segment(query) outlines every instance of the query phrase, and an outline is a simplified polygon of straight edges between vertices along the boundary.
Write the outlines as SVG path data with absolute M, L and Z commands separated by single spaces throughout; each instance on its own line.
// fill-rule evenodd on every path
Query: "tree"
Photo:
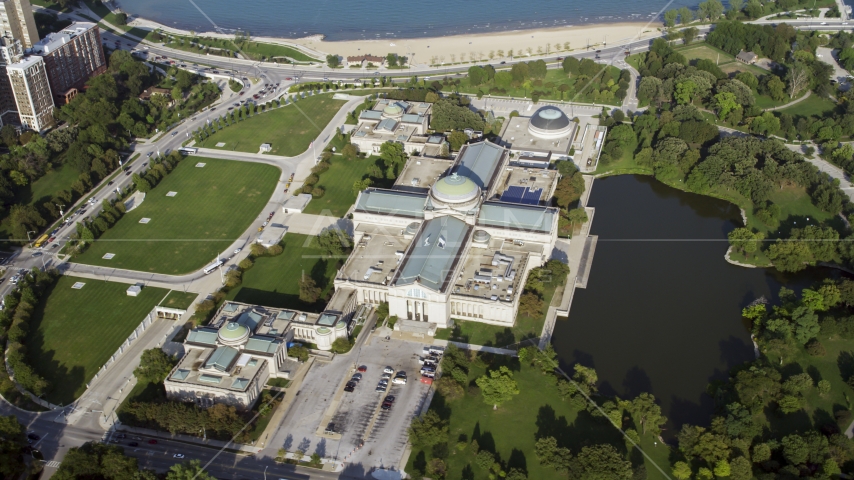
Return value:
M 680 23 L 684 25 L 689 24 L 693 19 L 693 12 L 687 7 L 681 7 L 678 11 L 680 19 Z
M 464 132 L 458 131 L 454 131 L 448 136 L 448 140 L 450 144 L 451 150 L 455 151 L 459 151 L 462 146 L 469 140 L 468 136 Z
M 364 179 L 355 181 L 353 185 L 352 191 L 354 196 L 358 196 L 360 192 L 366 189 L 371 186 L 373 182 L 369 177 Z
M 664 12 L 664 20 L 665 26 L 669 28 L 674 26 L 678 15 L 679 14 L 678 10 L 669 10 Z
M 648 425 L 656 435 L 660 434 L 660 427 L 667 421 L 666 417 L 662 414 L 660 406 L 655 401 L 655 397 L 648 393 L 644 392 L 634 399 L 628 407 L 629 411 L 639 418 L 642 428 L 642 433 L 645 434 Z
M 352 247 L 353 243 L 352 237 L 345 231 L 337 228 L 329 228 L 317 236 L 318 245 L 323 249 L 326 255 L 334 258 L 338 258 L 346 255 Z
M 729 113 L 730 112 L 740 107 L 737 101 L 735 94 L 731 92 L 722 92 L 714 95 L 714 104 L 718 110 L 718 119 L 724 120 Z
M 787 75 L 787 81 L 789 88 L 789 97 L 794 99 L 805 88 L 809 85 L 810 79 L 810 75 L 809 68 L 801 62 L 795 61 L 789 68 Z
M 716 477 L 729 477 L 731 474 L 731 468 L 729 463 L 726 459 L 722 459 L 715 463 L 714 473 Z
M 738 12 L 740 12 L 743 7 L 744 1 L 742 0 L 731 0 L 729 1 L 730 11 L 731 11 L 735 12 L 736 16 Z
M 135 172 L 132 177 L 134 183 L 138 191 L 145 193 L 151 190 L 151 185 L 147 180 Z
M 333 342 L 331 347 L 331 351 L 335 353 L 339 353 L 339 354 L 348 352 L 352 346 L 347 338 L 338 338 Z
M 541 316 L 545 304 L 538 294 L 531 292 L 524 292 L 520 298 L 519 309 L 520 313 L 528 317 L 537 317 Z
M 327 58 L 326 59 L 327 63 L 330 68 L 338 68 L 340 65 L 340 57 L 336 54 L 330 54 L 325 57 Z
M 480 387 L 483 398 L 485 403 L 492 404 L 496 410 L 499 405 L 508 401 L 515 395 L 519 393 L 517 382 L 513 378 L 512 373 L 506 366 L 502 366 L 497 370 L 493 370 L 484 375 L 476 380 L 476 384 Z
M 571 464 L 569 478 L 594 479 L 627 480 L 632 478 L 632 470 L 631 463 L 611 445 L 605 444 L 596 445 L 583 447 Z
M 699 30 L 695 27 L 690 27 L 682 30 L 681 32 L 684 44 L 687 45 L 691 43 L 698 36 Z M 679 10 L 688 10 L 686 6 Z
M 23 448 L 27 445 L 25 437 L 25 430 L 14 415 L 8 416 L 0 416 L 0 474 L 5 478 L 16 478 L 24 471 L 26 467 L 22 459 Z
M 774 100 L 781 101 L 785 99 L 785 85 L 779 77 L 775 75 L 767 75 L 768 78 L 766 82 L 765 87 L 768 93 Z
M 805 464 L 809 457 L 809 446 L 802 436 L 796 434 L 786 436 L 782 440 L 783 454 L 787 461 L 793 465 L 798 465 Z
M 158 348 L 146 350 L 142 353 L 139 366 L 134 370 L 134 374 L 140 382 L 159 383 L 163 381 L 175 365 L 174 359 L 166 354 L 162 349 Z
M 396 178 L 402 169 L 406 161 L 407 157 L 402 144 L 390 141 L 383 143 L 380 147 L 380 156 L 388 170 L 390 179 Z
M 691 478 L 692 472 L 690 467 L 687 462 L 681 461 L 677 461 L 673 466 L 672 473 L 674 477 L 680 480 L 687 480 Z
M 299 299 L 306 303 L 312 304 L 318 301 L 321 294 L 321 289 L 317 287 L 315 281 L 310 276 L 303 274 L 299 281 Z
M 207 473 L 201 465 L 199 460 L 191 460 L 191 461 L 173 465 L 166 474 L 166 480 L 216 480 L 212 476 Z
M 0 130 L 0 141 L 8 147 L 18 146 L 18 136 L 16 130 L 14 126 L 10 124 L 5 124 Z
M 447 441 L 448 435 L 448 428 L 447 421 L 441 419 L 437 413 L 431 409 L 426 414 L 419 418 L 415 418 L 412 422 L 409 428 L 409 440 L 413 445 L 424 448 L 428 448 L 441 442 Z

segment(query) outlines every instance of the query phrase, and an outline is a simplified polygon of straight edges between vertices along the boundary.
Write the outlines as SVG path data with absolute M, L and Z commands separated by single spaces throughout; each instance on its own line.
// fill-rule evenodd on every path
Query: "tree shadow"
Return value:
M 325 457 L 326 455 L 326 439 L 324 438 L 320 440 L 316 446 L 315 451 L 320 457 Z
M 514 468 L 521 471 L 527 472 L 527 463 L 525 455 L 522 451 L 515 448 L 513 448 L 511 452 L 510 456 L 507 461 L 507 469 Z
M 651 392 L 652 390 L 651 380 L 646 372 L 638 366 L 634 366 L 627 372 L 622 384 L 623 390 L 623 394 L 629 397 L 635 397 L 644 392 Z
M 466 464 L 461 473 L 461 479 L 464 480 L 474 480 L 475 476 L 470 464 Z
M 837 365 L 839 369 L 842 379 L 847 381 L 854 373 L 854 354 L 849 351 L 840 352 L 837 358 Z

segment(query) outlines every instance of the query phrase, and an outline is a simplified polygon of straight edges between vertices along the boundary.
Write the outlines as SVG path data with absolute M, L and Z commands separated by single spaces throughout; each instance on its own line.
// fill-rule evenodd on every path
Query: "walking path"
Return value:
M 775 107 L 773 107 L 763 110 L 766 111 L 771 111 L 784 109 L 801 102 L 805 100 L 811 96 L 811 91 L 807 91 L 804 95 L 799 98 L 792 101 L 786 104 Z
M 587 174 L 584 178 L 585 184 L 585 191 L 579 201 L 579 207 L 585 208 L 589 220 L 583 224 L 578 234 L 574 234 L 569 241 L 561 241 L 560 245 L 564 248 L 563 252 L 566 256 L 570 270 L 558 305 L 549 305 L 539 343 L 539 348 L 543 349 L 550 343 L 557 317 L 562 316 L 568 316 L 575 288 L 586 288 L 586 278 L 589 274 L 592 263 L 592 249 L 586 248 L 595 210 L 591 207 L 586 207 L 595 178 Z M 584 275 L 583 284 L 579 283 L 580 275 Z

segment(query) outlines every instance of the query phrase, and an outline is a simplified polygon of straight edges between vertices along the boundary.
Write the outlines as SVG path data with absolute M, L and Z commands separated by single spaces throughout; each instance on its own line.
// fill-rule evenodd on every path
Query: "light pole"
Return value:
M 28 231 L 27 233 L 28 239 L 28 243 L 32 242 L 31 241 L 31 239 L 30 234 L 33 233 L 38 233 L 35 231 Z
M 56 204 L 60 211 L 60 217 L 62 217 L 64 216 L 63 207 L 64 209 L 65 205 Z
M 267 479 L 266 474 L 266 472 L 268 468 L 268 466 L 265 466 L 264 475 L 264 480 L 266 480 Z

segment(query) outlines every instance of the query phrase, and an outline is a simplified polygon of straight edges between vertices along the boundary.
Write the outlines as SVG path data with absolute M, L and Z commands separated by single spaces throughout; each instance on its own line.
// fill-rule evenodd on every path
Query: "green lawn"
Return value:
M 165 299 L 158 304 L 160 306 L 179 309 L 186 309 L 190 307 L 199 294 L 192 292 L 185 292 L 172 290 Z
M 332 99 L 332 94 L 323 94 L 308 97 L 291 104 L 264 112 L 222 129 L 201 142 L 198 146 L 208 148 L 219 148 L 226 150 L 257 153 L 262 143 L 271 143 L 272 149 L 269 153 L 274 155 L 295 156 L 304 153 L 339 110 L 346 102 Z M 225 143 L 224 147 L 216 147 L 217 143 Z
M 550 385 L 546 376 L 528 365 L 519 365 L 515 359 L 497 357 L 493 361 L 509 364 L 520 391 L 512 400 L 503 404 L 496 410 L 485 403 L 476 388 L 470 389 L 461 399 L 447 400 L 437 392 L 429 407 L 449 422 L 448 448 L 450 453 L 446 459 L 448 480 L 487 480 L 490 472 L 477 465 L 471 443 L 476 439 L 479 449 L 493 452 L 505 469 L 514 468 L 526 470 L 529 479 L 546 480 L 566 479 L 566 474 L 540 464 L 534 452 L 536 438 L 551 436 L 556 438 L 559 446 L 569 448 L 574 455 L 584 446 L 603 443 L 610 444 L 637 464 L 645 461 L 638 450 L 628 452 L 622 434 L 604 418 L 594 418 L 585 410 L 580 410 L 560 398 L 554 385 Z M 642 437 L 642 447 L 665 472 L 670 472 L 668 457 L 671 452 L 666 445 L 659 443 L 655 447 L 653 435 L 647 434 Z M 405 471 L 423 470 L 423 466 L 430 460 L 432 453 L 414 447 Z M 664 479 L 653 463 L 646 461 L 646 469 L 649 479 Z M 473 365 L 469 377 L 470 382 L 485 372 L 485 367 Z M 461 442 L 468 445 L 461 450 L 456 447 Z
M 320 259 L 323 252 L 316 244 L 315 237 L 298 234 L 286 234 L 283 240 L 284 252 L 280 255 L 273 257 L 263 257 L 256 259 L 254 267 L 244 273 L 241 286 L 230 291 L 225 299 L 252 304 L 257 304 L 277 308 L 289 308 L 311 312 L 321 312 L 325 305 L 325 300 L 333 289 L 333 282 L 338 266 L 335 259 Z M 299 300 L 299 280 L 302 275 L 309 275 L 323 291 L 320 300 L 312 305 Z
M 548 92 L 540 98 L 546 100 L 570 100 L 578 102 L 592 102 L 620 105 L 620 101 L 615 98 L 602 102 L 602 98 L 595 96 L 596 89 L 600 87 L 599 82 L 592 82 L 582 93 L 576 90 L 587 85 L 589 81 L 585 81 L 583 85 L 575 85 L 578 76 L 568 77 L 562 69 L 553 69 L 548 71 L 540 86 L 535 85 L 527 89 L 523 87 L 516 88 L 508 86 L 505 93 L 499 94 L 502 96 L 531 98 L 532 90 Z M 477 94 L 479 91 L 486 95 L 494 85 L 492 81 L 476 86 L 470 85 L 468 76 L 461 78 L 460 86 L 449 86 L 443 87 L 443 91 L 457 91 L 463 93 Z M 619 80 L 620 69 L 616 67 L 608 67 L 611 76 L 615 83 Z M 570 90 L 562 94 L 558 89 L 563 84 L 569 85 Z M 596 80 L 603 78 L 599 75 Z M 554 84 L 550 88 L 548 84 Z M 613 91 L 617 89 L 615 84 Z
M 786 113 L 796 117 L 804 117 L 813 115 L 820 116 L 831 111 L 836 107 L 836 103 L 829 99 L 813 94 L 808 98 L 796 104 L 777 111 L 781 113 Z
M 440 339 L 451 340 L 474 345 L 492 346 L 500 348 L 507 348 L 527 339 L 539 338 L 542 332 L 548 308 L 554 296 L 557 285 L 547 285 L 543 297 L 544 308 L 542 316 L 532 317 L 518 313 L 514 327 L 504 327 L 486 324 L 481 322 L 453 319 L 455 325 L 453 329 L 438 329 L 434 338 Z
M 196 53 L 204 52 L 198 46 L 190 45 L 193 43 L 217 49 L 222 49 L 234 52 L 239 52 L 253 60 L 271 59 L 275 57 L 286 57 L 298 62 L 315 62 L 319 60 L 307 55 L 301 51 L 291 47 L 269 43 L 250 41 L 235 43 L 233 39 L 219 39 L 203 37 L 191 37 L 176 35 L 168 35 L 170 41 L 165 46 L 176 49 Z
M 127 284 L 62 276 L 45 295 L 33 314 L 27 339 L 28 361 L 38 373 L 49 381 L 52 387 L 46 398 L 53 403 L 68 404 L 84 392 L 86 384 L 95 374 L 168 291 L 160 288 L 145 287 L 136 298 L 126 295 Z M 86 283 L 82 289 L 71 289 L 72 285 L 78 281 Z
M 677 48 L 676 50 L 684 56 L 689 61 L 700 59 L 704 59 L 714 61 L 719 64 L 723 64 L 735 61 L 735 57 L 723 51 L 717 49 L 704 43 L 690 45 L 684 48 Z
M 168 274 L 181 274 L 197 270 L 209 263 L 242 234 L 267 204 L 280 175 L 279 170 L 273 166 L 257 163 L 210 159 L 194 156 L 185 158 L 159 185 L 147 193 L 145 201 L 137 208 L 129 212 L 74 261 L 80 263 Z M 114 253 L 115 257 L 109 261 L 102 258 L 107 253 Z M 150 224 L 139 224 L 141 218 L 150 218 Z M 173 197 L 165 196 L 170 190 L 178 193 Z M 207 164 L 202 168 L 194 167 L 199 162 Z
M 356 200 L 356 196 L 353 192 L 353 184 L 357 181 L 369 176 L 368 169 L 373 165 L 377 165 L 384 170 L 383 162 L 377 157 L 360 158 L 350 161 L 345 160 L 340 155 L 332 156 L 332 161 L 330 169 L 320 175 L 317 185 L 326 189 L 323 197 L 312 200 L 303 213 L 310 214 L 321 214 L 342 217 Z M 393 184 L 393 180 L 380 180 L 374 179 L 374 186 L 386 188 Z
M 805 396 L 805 409 L 794 414 L 784 415 L 766 410 L 765 419 L 767 423 L 779 437 L 795 432 L 817 428 L 825 423 L 833 423 L 834 412 L 841 409 L 854 409 L 854 404 L 851 400 L 852 390 L 844 381 L 854 373 L 854 349 L 850 340 L 841 339 L 837 336 L 835 340 L 830 340 L 822 334 L 820 340 L 826 351 L 826 355 L 815 357 L 808 354 L 803 347 L 799 347 L 793 357 L 788 359 L 780 368 L 784 378 L 790 375 L 805 372 L 810 374 L 816 384 L 820 380 L 828 380 L 831 384 L 831 392 L 823 398 L 814 387 Z M 839 425 L 843 432 L 849 425 Z M 779 358 L 775 358 L 775 363 L 779 363 Z

